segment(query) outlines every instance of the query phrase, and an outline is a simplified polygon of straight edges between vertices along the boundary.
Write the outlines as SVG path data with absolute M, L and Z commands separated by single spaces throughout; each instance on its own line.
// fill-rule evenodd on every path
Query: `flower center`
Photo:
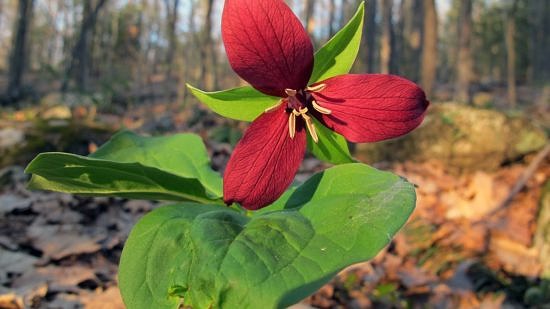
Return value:
M 297 119 L 302 118 L 305 122 L 307 128 L 311 136 L 316 144 L 318 141 L 318 137 L 315 126 L 312 119 L 312 115 L 308 113 L 312 109 L 322 114 L 331 114 L 331 110 L 328 109 L 321 106 L 313 99 L 312 92 L 322 91 L 327 86 L 324 84 L 308 87 L 303 90 L 285 89 L 287 97 L 280 100 L 278 104 L 265 110 L 265 112 L 270 112 L 275 110 L 282 104 L 286 104 L 286 110 L 289 114 L 288 124 L 289 128 L 289 134 L 291 138 L 294 138 L 296 133 L 296 123 Z

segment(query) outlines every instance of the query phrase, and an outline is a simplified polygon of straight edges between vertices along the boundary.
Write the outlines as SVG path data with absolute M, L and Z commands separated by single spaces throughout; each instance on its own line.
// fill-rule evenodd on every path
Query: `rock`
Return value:
M 60 119 L 50 115 L 55 118 L 46 119 L 40 119 L 32 123 L 27 123 L 16 129 L 10 128 L 0 129 L 0 168 L 15 164 L 26 164 L 39 153 L 47 151 L 60 151 L 87 155 L 90 143 L 102 144 L 113 134 L 116 128 L 103 125 L 99 123 L 86 123 L 73 118 L 67 119 Z M 60 114 L 59 117 L 64 116 Z
M 386 161 L 392 162 L 409 160 L 422 161 L 437 159 L 443 162 L 447 167 L 459 170 L 494 170 L 504 163 L 518 158 L 524 155 L 538 150 L 545 146 L 548 140 L 544 130 L 537 127 L 524 117 L 517 116 L 513 117 L 494 110 L 476 108 L 464 105 L 450 103 L 446 104 L 433 105 L 430 109 L 423 124 L 413 132 L 401 138 L 383 142 L 357 145 L 355 156 L 361 160 L 371 163 Z
M 480 93 L 476 93 L 473 97 L 473 104 L 478 107 L 487 107 L 493 104 L 495 100 L 493 94 L 489 92 L 478 92 Z
M 40 113 L 40 117 L 42 120 L 63 119 L 71 119 L 72 117 L 72 113 L 69 107 L 62 105 L 58 105 L 56 106 L 50 107 L 44 110 Z
M 87 95 L 78 93 L 65 93 L 65 94 L 57 92 L 53 92 L 43 97 L 40 101 L 41 106 L 49 107 L 62 105 L 67 106 L 88 106 L 94 104 L 94 96 Z M 102 99 L 99 96 L 98 99 Z

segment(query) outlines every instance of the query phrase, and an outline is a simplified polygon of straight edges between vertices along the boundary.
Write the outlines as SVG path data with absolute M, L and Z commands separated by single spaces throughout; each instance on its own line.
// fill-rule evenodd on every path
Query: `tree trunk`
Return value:
M 515 16 L 517 4 L 517 0 L 514 0 L 511 8 L 508 12 L 506 17 L 505 38 L 506 47 L 507 55 L 507 85 L 508 99 L 509 107 L 512 108 L 516 107 L 517 103 L 516 76 L 516 48 L 515 43 L 516 27 Z
M 168 41 L 169 44 L 166 57 L 166 63 L 168 67 L 168 71 L 170 72 L 170 69 L 174 62 L 174 55 L 177 54 L 178 47 L 177 40 L 176 31 L 176 27 L 178 19 L 179 0 L 165 0 L 166 14 L 166 22 Z
M 529 8 L 530 35 L 530 75 L 529 79 L 534 84 L 540 84 L 547 83 L 550 79 L 550 60 L 548 56 L 550 53 L 550 37 L 548 34 L 550 31 L 550 18 L 547 17 L 550 15 L 550 1 L 546 0 L 531 0 L 528 2 Z
M 92 0 L 88 1 L 84 1 L 83 13 L 79 36 L 76 44 L 75 44 L 71 54 L 71 60 L 67 69 L 61 90 L 64 92 L 68 89 L 69 80 L 74 77 L 78 90 L 83 91 L 87 91 L 89 87 L 89 83 L 91 62 L 91 42 L 97 19 L 98 14 L 106 2 L 106 0 L 98 0 L 98 2 L 94 8 L 92 8 Z
M 8 84 L 6 93 L 8 102 L 16 101 L 21 98 L 22 90 L 23 74 L 28 63 L 29 53 L 29 32 L 31 23 L 34 4 L 34 0 L 20 0 L 18 7 L 18 16 L 14 27 L 13 44 L 10 56 L 8 78 Z
M 438 54 L 438 50 L 437 46 L 438 42 L 438 21 L 435 0 L 423 0 L 424 14 L 424 25 L 422 57 L 421 80 L 421 85 L 429 97 L 432 96 L 437 72 Z
M 329 0 L 329 39 L 333 37 L 337 30 L 337 27 L 335 26 L 336 18 L 336 11 L 337 13 L 336 6 L 336 0 Z
M 381 73 L 386 74 L 395 73 L 395 59 L 394 52 L 395 54 L 394 46 L 395 42 L 393 26 L 392 19 L 392 12 L 393 0 L 381 0 L 382 21 L 381 28 L 382 26 L 381 42 L 380 55 L 381 69 Z
M 315 0 L 305 0 L 305 14 L 306 28 L 307 32 L 311 35 L 314 29 L 314 18 L 313 20 L 315 5 Z
M 424 20 L 423 13 L 423 0 L 409 0 L 401 2 L 401 19 L 400 23 L 401 29 L 400 36 L 401 48 L 397 48 L 400 52 L 400 73 L 414 81 L 418 81 L 420 78 L 420 63 L 421 59 L 423 26 L 422 21 Z
M 206 0 L 206 9 L 205 20 L 202 31 L 201 38 L 201 67 L 200 74 L 203 85 L 206 89 L 212 90 L 217 88 L 217 83 L 215 71 L 216 71 L 216 58 L 215 49 L 212 38 L 212 12 L 214 4 L 214 0 Z
M 376 22 L 377 0 L 371 0 L 367 1 L 365 11 L 366 9 L 363 31 L 363 37 L 361 42 L 361 46 L 362 50 L 361 55 L 363 57 L 363 61 L 365 65 L 365 70 L 368 72 L 375 72 L 375 68 L 376 46 Z
M 2 23 L 3 13 L 4 5 L 4 4 L 1 0 L 0 3 L 0 26 Z
M 183 65 L 180 72 L 181 80 L 191 84 L 197 84 L 198 80 L 194 70 L 197 66 L 192 66 L 189 64 L 194 63 L 192 60 L 195 54 L 191 51 L 183 53 L 182 62 L 188 65 Z M 197 4 L 195 0 L 189 1 L 190 8 L 187 22 L 189 26 L 189 31 L 190 35 L 185 42 L 186 45 L 192 44 L 197 41 L 196 35 L 192 35 L 197 32 L 194 21 L 197 9 Z M 179 87 L 180 91 L 178 95 L 181 99 L 180 100 L 185 104 L 189 95 L 188 87 Z
M 472 23 L 472 0 L 463 0 L 461 3 L 459 19 L 459 46 L 457 62 L 457 79 L 455 89 L 455 99 L 459 102 L 471 102 L 471 96 L 470 89 L 473 75 L 472 68 L 473 65 L 471 51 Z

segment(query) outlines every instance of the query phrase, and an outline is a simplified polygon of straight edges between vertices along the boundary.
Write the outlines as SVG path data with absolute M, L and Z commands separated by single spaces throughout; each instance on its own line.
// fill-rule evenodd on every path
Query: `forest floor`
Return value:
M 353 266 L 343 271 L 328 284 L 299 305 L 304 307 L 325 308 L 521 308 L 535 306 L 550 308 L 550 299 L 544 299 L 544 293 L 550 291 L 550 284 L 541 278 L 542 267 L 535 239 L 538 205 L 543 187 L 550 175 L 550 158 L 546 156 L 523 188 L 506 207 L 501 206 L 536 155 L 530 154 L 521 161 L 508 164 L 493 172 L 477 171 L 457 174 L 440 162 L 408 162 L 379 166 L 403 176 L 416 185 L 418 197 L 417 208 L 408 223 L 387 248 L 371 261 Z M 27 178 L 21 165 L 11 165 L 0 170 L 0 308 L 124 308 L 117 285 L 117 265 L 124 242 L 134 224 L 146 213 L 157 207 L 159 203 L 112 198 L 93 198 L 46 192 L 33 192 L 26 189 Z M 157 106 L 150 109 L 135 109 L 124 118 L 108 115 L 96 117 L 109 126 L 121 126 L 148 132 L 170 132 L 190 130 L 212 138 L 208 115 L 195 123 L 188 121 L 194 117 L 187 112 L 175 112 L 171 106 Z M 227 144 L 213 142 L 208 144 L 214 168 L 221 170 L 228 158 L 231 149 Z M 327 166 L 312 158 L 306 158 L 297 179 L 302 179 Z M 101 140 L 90 140 L 84 147 L 92 151 Z M 224 124 L 237 128 L 241 125 L 230 122 Z M 13 121 L 28 115 L 13 115 Z M 155 119 L 142 119 L 145 113 Z

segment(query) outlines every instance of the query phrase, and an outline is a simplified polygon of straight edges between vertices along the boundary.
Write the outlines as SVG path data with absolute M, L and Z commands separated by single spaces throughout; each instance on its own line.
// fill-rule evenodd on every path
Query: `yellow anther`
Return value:
M 318 92 L 324 90 L 326 88 L 326 84 L 321 84 L 314 86 L 310 86 L 306 88 L 307 91 L 314 92 Z
M 296 90 L 290 89 L 286 88 L 288 89 L 285 89 L 285 93 L 289 96 L 291 97 L 296 96 L 297 92 Z
M 311 136 L 315 143 L 317 143 L 319 139 L 317 134 L 316 129 L 312 120 L 311 117 L 308 116 L 304 114 L 301 116 L 304 118 L 305 122 Z
M 317 111 L 323 114 L 327 114 L 327 115 L 332 113 L 332 111 L 319 105 L 316 101 L 313 100 L 312 103 L 313 108 Z
M 283 100 L 280 100 L 277 104 L 266 109 L 265 110 L 264 112 L 268 113 L 273 111 L 277 110 L 280 105 L 282 104 Z
M 292 139 L 295 137 L 296 129 L 296 116 L 294 113 L 290 113 L 289 118 L 289 122 L 288 120 L 289 126 L 289 134 Z
M 301 115 L 305 115 L 308 111 L 308 108 L 306 107 L 302 107 L 304 108 L 300 108 L 299 112 Z

